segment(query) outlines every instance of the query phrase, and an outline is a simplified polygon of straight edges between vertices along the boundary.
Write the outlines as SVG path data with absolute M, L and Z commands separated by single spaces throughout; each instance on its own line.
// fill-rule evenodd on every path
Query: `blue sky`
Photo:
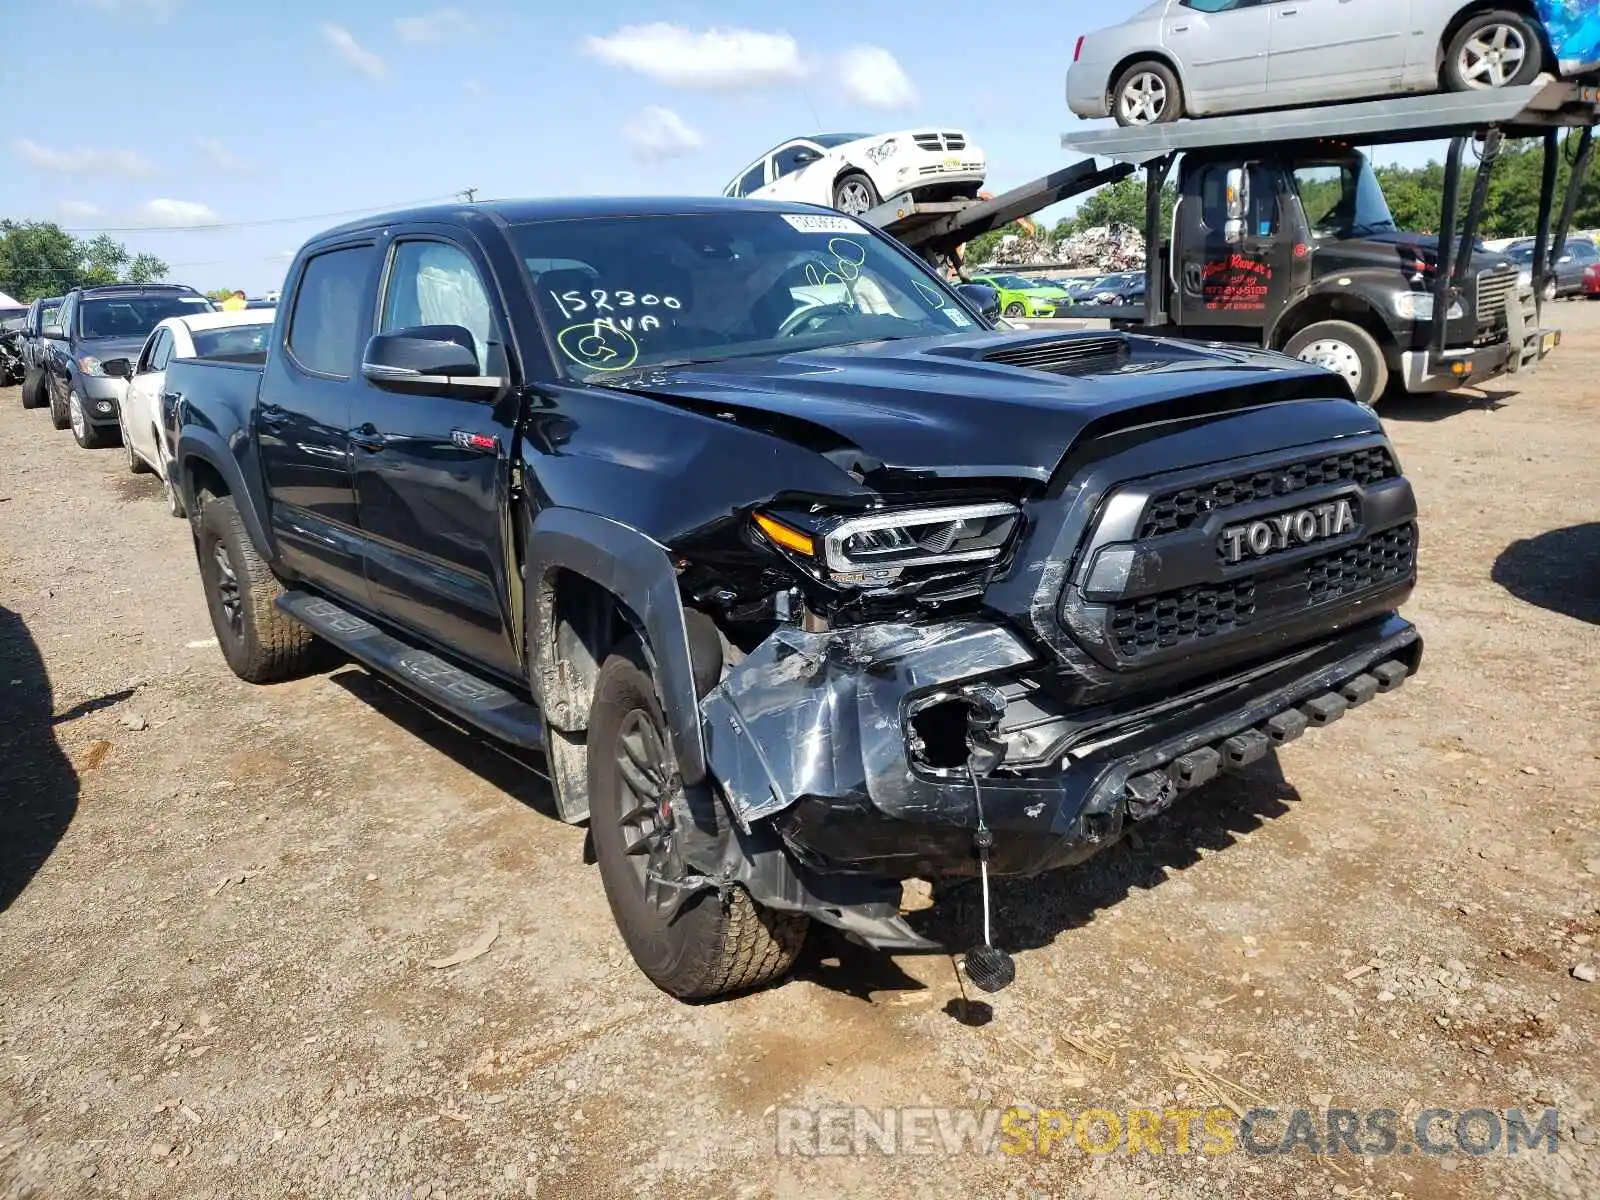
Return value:
M 378 210 L 477 187 L 479 198 L 597 193 L 714 194 L 764 148 L 787 137 L 820 129 L 875 131 L 931 122 L 965 129 L 988 150 L 991 189 L 1001 191 L 1065 165 L 1058 137 L 1079 123 L 1064 107 L 1064 75 L 1077 34 L 1122 19 L 1143 0 L 1104 0 L 996 10 L 989 20 L 968 0 L 923 0 L 911 6 L 821 0 L 793 8 L 736 0 L 697 4 L 622 0 L 591 6 L 493 0 L 281 0 L 259 6 L 205 0 L 58 0 L 6 5 L 7 46 L 65 45 L 68 55 L 0 55 L 0 84 L 9 118 L 0 140 L 0 216 L 50 220 L 86 235 L 102 229 L 173 264 L 172 278 L 204 288 L 241 286 L 253 294 L 280 284 L 290 250 L 350 210 Z M 227 226 L 192 233 L 171 227 L 220 222 Z

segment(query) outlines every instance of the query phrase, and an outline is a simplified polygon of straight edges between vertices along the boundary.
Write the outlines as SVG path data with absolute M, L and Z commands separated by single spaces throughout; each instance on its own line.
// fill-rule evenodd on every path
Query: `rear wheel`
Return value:
M 1175 122 L 1183 115 L 1183 99 L 1181 85 L 1175 72 L 1164 63 L 1154 60 L 1145 60 L 1131 65 L 1118 78 L 1112 86 L 1112 113 L 1118 124 L 1124 127 Z
M 47 375 L 45 381 L 46 397 L 48 401 L 52 426 L 57 430 L 64 430 L 69 428 L 71 423 L 67 406 L 63 398 L 58 398 L 57 391 L 51 384 Z
M 1495 9 L 1481 12 L 1469 18 L 1449 41 L 1444 56 L 1444 85 L 1448 91 L 1487 90 L 1530 84 L 1543 71 L 1543 46 L 1537 29 L 1527 16 L 1515 11 Z
M 1388 383 L 1389 372 L 1382 350 L 1373 336 L 1360 326 L 1345 321 L 1325 321 L 1312 324 L 1291 337 L 1284 348 L 1285 354 L 1320 366 L 1344 377 L 1357 401 L 1374 406 L 1383 395 Z
M 788 971 L 802 947 L 809 921 L 804 915 L 770 910 L 754 902 L 741 886 L 701 891 L 678 906 L 676 883 L 685 872 L 673 842 L 678 822 L 691 819 L 651 670 L 637 641 L 608 656 L 598 676 L 587 738 L 591 835 L 604 889 L 616 923 L 636 964 L 658 987 L 682 999 L 706 999 L 769 984 Z M 718 802 L 717 820 L 727 819 Z
M 872 182 L 864 173 L 850 172 L 841 177 L 834 185 L 833 196 L 833 207 L 850 215 L 863 215 L 878 206 L 880 199 Z
M 284 590 L 264 560 L 255 552 L 232 496 L 207 496 L 201 504 L 197 541 L 197 551 L 208 607 L 223 655 L 235 674 L 249 683 L 268 683 L 296 677 L 313 670 L 316 642 L 308 629 L 283 614 L 273 603 Z
M 135 450 L 131 438 L 124 432 L 123 439 L 128 459 L 128 468 L 131 474 L 143 474 L 151 472 L 151 468 Z

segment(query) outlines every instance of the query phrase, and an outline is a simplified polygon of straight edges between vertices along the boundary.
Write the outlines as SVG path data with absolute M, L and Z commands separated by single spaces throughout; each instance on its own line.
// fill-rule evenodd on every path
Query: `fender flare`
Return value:
M 705 751 L 686 623 L 672 560 L 666 548 L 638 529 L 589 512 L 570 508 L 546 507 L 534 514 L 525 548 L 525 601 L 530 683 L 541 704 L 558 678 L 550 607 L 544 602 L 545 582 L 555 570 L 568 570 L 593 582 L 623 603 L 637 620 L 656 667 L 661 704 L 673 739 L 683 783 L 691 788 L 706 778 Z
M 258 552 L 269 562 L 277 562 L 276 546 L 257 506 L 255 493 L 248 486 L 239 463 L 218 434 L 208 429 L 185 427 L 180 432 L 173 457 L 179 469 L 177 482 L 186 510 L 194 521 L 198 520 L 199 506 L 194 490 L 190 462 L 197 459 L 214 468 L 227 484 L 246 529 Z
M 1304 305 L 1332 298 L 1354 303 L 1373 317 L 1387 331 L 1387 335 L 1392 341 L 1395 337 L 1388 313 L 1378 302 L 1370 290 L 1361 286 L 1366 281 L 1356 280 L 1349 286 L 1339 286 L 1329 278 L 1315 282 L 1294 296 L 1284 304 L 1277 318 L 1266 332 L 1264 344 L 1268 348 L 1274 348 L 1287 341 L 1281 335 L 1290 317 L 1298 312 Z M 1317 319 L 1349 319 L 1336 314 L 1330 317 Z M 1395 291 L 1406 290 L 1396 287 Z

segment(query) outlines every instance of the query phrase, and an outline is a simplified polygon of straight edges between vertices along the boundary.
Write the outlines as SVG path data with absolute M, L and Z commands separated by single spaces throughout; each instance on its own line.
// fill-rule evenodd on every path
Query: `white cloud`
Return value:
M 680 26 L 659 22 L 623 27 L 609 37 L 589 37 L 585 43 L 588 51 L 611 65 L 638 72 L 664 83 L 683 87 L 732 90 L 752 88 L 801 79 L 807 72 L 795 39 L 783 31 L 771 33 L 737 28 L 713 28 L 699 33 Z
M 12 144 L 14 152 L 38 169 L 62 173 L 102 173 L 129 176 L 140 176 L 155 173 L 154 165 L 135 152 L 124 150 L 102 150 L 85 147 L 63 150 L 41 145 L 25 138 L 17 138 Z
M 487 99 L 489 94 L 488 89 L 479 81 L 475 79 L 467 79 L 463 85 L 463 90 L 471 99 L 482 100 Z
M 257 168 L 255 164 L 232 153 L 220 139 L 209 137 L 195 137 L 191 140 L 196 150 L 215 168 L 226 173 L 245 175 L 253 174 Z
M 903 109 L 915 105 L 918 100 L 917 89 L 890 51 L 874 46 L 856 46 L 841 55 L 839 69 L 842 85 L 847 95 L 864 105 L 880 109 Z
M 475 32 L 477 26 L 464 12 L 455 8 L 445 8 L 428 15 L 396 18 L 394 22 L 396 33 L 402 41 L 412 44 L 425 44 L 442 42 L 456 36 L 463 36 Z
M 139 207 L 132 216 L 135 222 L 156 227 L 174 227 L 218 224 L 221 220 L 220 216 L 208 206 L 202 203 L 172 199 L 159 198 L 148 201 Z
M 672 110 L 656 106 L 648 106 L 622 126 L 623 135 L 642 159 L 657 161 L 694 152 L 704 147 L 704 138 Z
M 65 200 L 59 203 L 59 208 L 62 214 L 70 218 L 88 219 L 99 215 L 101 211 L 97 205 L 83 201 L 73 200 Z
M 345 27 L 331 23 L 323 23 L 322 30 L 324 38 L 347 65 L 371 79 L 381 81 L 388 76 L 388 68 L 384 61 L 377 55 L 363 47 Z

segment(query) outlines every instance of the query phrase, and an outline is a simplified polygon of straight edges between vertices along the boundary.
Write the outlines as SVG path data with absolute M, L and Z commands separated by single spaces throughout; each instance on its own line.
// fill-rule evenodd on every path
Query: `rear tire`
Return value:
M 182 499 L 181 494 L 171 478 L 167 478 L 163 482 L 166 502 L 170 515 L 177 518 L 183 518 L 187 516 L 187 511 Z
M 608 903 L 629 952 L 643 973 L 664 991 L 685 1000 L 707 999 L 766 985 L 787 973 L 802 948 L 809 922 L 805 915 L 771 910 L 756 903 L 741 886 L 733 886 L 723 899 L 714 888 L 691 897 L 670 917 L 647 895 L 645 871 L 654 854 L 628 853 L 628 844 L 668 845 L 676 822 L 688 819 L 687 803 L 677 776 L 674 753 L 649 665 L 635 640 L 608 656 L 597 679 L 587 738 L 591 838 Z M 727 820 L 718 799 L 717 821 Z M 628 758 L 627 779 L 620 760 Z
M 1344 321 L 1330 320 L 1315 323 L 1296 333 L 1285 345 L 1284 352 L 1291 357 L 1321 366 L 1343 377 L 1357 400 L 1368 405 L 1376 405 L 1387 388 L 1389 373 L 1382 349 L 1372 335 L 1358 325 Z
M 1128 127 L 1175 122 L 1183 116 L 1184 101 L 1181 84 L 1175 72 L 1166 64 L 1156 60 L 1143 60 L 1128 67 L 1115 81 L 1111 90 L 1111 111 L 1118 125 Z
M 44 383 L 53 428 L 57 430 L 67 430 L 70 426 L 70 420 L 65 401 L 58 398 L 56 390 L 50 383 L 47 375 Z
M 44 405 L 45 399 L 43 387 L 44 381 L 43 372 L 31 367 L 25 369 L 21 390 L 21 404 L 24 409 L 35 409 Z
M 1469 18 L 1449 41 L 1444 52 L 1443 83 L 1447 91 L 1489 90 L 1532 83 L 1544 68 L 1543 43 L 1538 29 L 1524 14 L 1506 9 L 1493 9 L 1481 12 Z
M 203 585 L 215 632 L 227 663 L 238 677 L 250 683 L 276 682 L 305 675 L 313 669 L 316 643 L 310 631 L 281 612 L 273 603 L 284 589 L 254 549 L 232 496 L 206 496 L 201 503 L 196 542 Z

